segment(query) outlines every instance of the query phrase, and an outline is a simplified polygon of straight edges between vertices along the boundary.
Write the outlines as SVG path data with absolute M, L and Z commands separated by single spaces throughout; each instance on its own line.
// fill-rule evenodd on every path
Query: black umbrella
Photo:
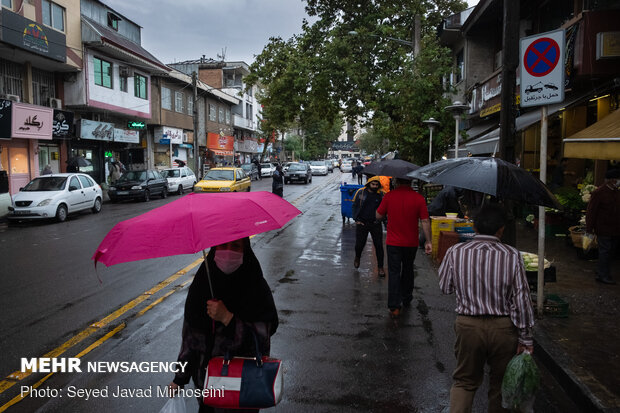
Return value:
M 88 160 L 81 156 L 77 156 L 75 157 L 69 158 L 66 162 L 67 164 L 79 167 L 85 167 L 90 166 L 92 165 L 91 161 Z
M 473 157 L 460 158 L 443 160 L 422 167 L 408 174 L 411 177 L 438 184 L 449 185 L 485 193 L 499 198 L 514 200 L 536 205 L 541 205 L 559 209 L 563 208 L 545 185 L 538 179 L 525 170 L 515 165 L 497 158 Z
M 390 160 L 386 160 L 374 162 L 365 167 L 363 173 L 370 175 L 389 176 L 399 178 L 409 179 L 407 174 L 418 169 L 420 167 L 412 163 L 399 159 L 392 159 Z

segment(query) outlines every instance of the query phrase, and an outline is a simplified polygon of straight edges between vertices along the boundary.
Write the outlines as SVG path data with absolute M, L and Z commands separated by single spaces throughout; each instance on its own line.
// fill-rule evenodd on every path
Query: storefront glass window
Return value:
M 16 174 L 25 174 L 29 173 L 29 169 L 28 164 L 29 160 L 28 155 L 28 148 L 11 148 L 9 161 L 10 165 L 10 169 L 11 173 Z
M 9 166 L 8 159 L 8 148 L 5 146 L 0 145 L 0 170 L 8 170 Z

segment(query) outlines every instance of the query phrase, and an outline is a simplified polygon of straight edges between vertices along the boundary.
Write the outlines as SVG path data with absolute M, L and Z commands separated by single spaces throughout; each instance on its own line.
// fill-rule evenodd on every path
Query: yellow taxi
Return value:
M 249 192 L 251 188 L 251 179 L 242 168 L 230 167 L 218 167 L 210 169 L 200 181 L 194 185 L 194 192 L 202 193 L 203 192 L 240 192 L 245 191 Z

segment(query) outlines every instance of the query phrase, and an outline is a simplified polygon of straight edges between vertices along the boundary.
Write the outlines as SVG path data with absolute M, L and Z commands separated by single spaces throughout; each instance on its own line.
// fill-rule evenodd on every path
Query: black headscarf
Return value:
M 223 273 L 214 262 L 215 248 L 211 248 L 206 260 L 199 268 L 189 289 L 185 305 L 185 319 L 192 327 L 202 329 L 208 333 L 212 332 L 212 320 L 207 314 L 207 301 L 213 298 L 210 291 L 205 263 L 208 263 L 215 298 L 223 301 L 229 311 L 242 320 L 248 322 L 264 321 L 272 324 L 271 335 L 275 332 L 278 322 L 278 317 L 271 291 L 263 275 L 260 265 L 251 247 L 249 238 L 244 238 L 243 263 L 236 271 L 230 274 Z

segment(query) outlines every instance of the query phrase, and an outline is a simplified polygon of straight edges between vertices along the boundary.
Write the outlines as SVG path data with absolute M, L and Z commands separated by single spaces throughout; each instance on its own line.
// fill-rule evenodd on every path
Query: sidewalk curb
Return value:
M 605 407 L 603 403 L 594 393 L 609 394 L 609 391 L 589 373 L 575 364 L 570 357 L 561 347 L 556 344 L 543 333 L 539 332 L 534 332 L 535 357 L 542 362 L 545 366 L 553 375 L 569 396 L 579 408 L 589 412 L 602 412 L 606 413 L 615 412 L 620 412 L 620 409 L 611 407 Z

